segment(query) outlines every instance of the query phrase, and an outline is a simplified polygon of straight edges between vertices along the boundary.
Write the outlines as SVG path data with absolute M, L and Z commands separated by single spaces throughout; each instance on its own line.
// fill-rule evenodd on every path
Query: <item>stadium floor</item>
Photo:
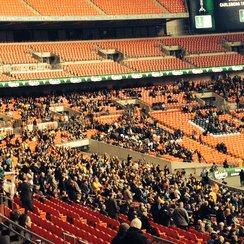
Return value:
M 233 177 L 228 177 L 223 180 L 226 182 L 227 182 L 227 186 L 233 187 L 244 191 L 244 187 L 241 187 L 240 184 L 240 178 L 239 176 L 235 176 Z

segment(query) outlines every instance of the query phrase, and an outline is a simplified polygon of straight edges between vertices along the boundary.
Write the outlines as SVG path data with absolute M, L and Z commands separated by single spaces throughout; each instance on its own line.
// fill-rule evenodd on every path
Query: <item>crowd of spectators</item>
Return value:
M 227 101 L 236 102 L 238 107 L 241 101 L 243 102 L 244 90 L 244 79 L 236 75 L 232 78 L 228 76 L 222 79 L 216 79 L 216 81 L 214 85 L 214 88 L 215 92 L 220 93 Z
M 125 113 L 115 122 L 109 125 L 108 124 L 104 125 L 100 124 L 95 127 L 98 131 L 92 138 L 96 140 L 105 142 L 107 143 L 125 148 L 129 148 L 142 153 L 146 153 L 155 152 L 157 156 L 161 156 L 167 154 L 180 158 L 187 162 L 192 162 L 193 152 L 177 143 L 177 141 L 183 137 L 183 132 L 177 129 L 173 134 L 159 127 L 156 122 L 152 124 L 148 119 L 148 114 L 142 113 L 138 116 L 131 116 Z
M 55 136 L 58 131 L 64 131 L 71 135 L 69 139 L 81 139 L 89 128 L 99 131 L 92 137 L 94 139 L 144 153 L 155 152 L 157 156 L 169 154 L 182 159 L 187 162 L 192 161 L 193 152 L 177 143 L 184 135 L 179 129 L 172 133 L 161 128 L 159 123 L 151 121 L 147 113 L 143 110 L 138 117 L 125 111 L 118 120 L 110 124 L 98 123 L 94 118 L 95 113 L 103 114 L 108 112 L 103 110 L 103 106 L 117 106 L 114 101 L 118 95 L 118 91 L 100 91 L 92 93 L 73 93 L 63 96 L 51 95 L 41 98 L 17 98 L 18 103 L 11 109 L 12 99 L 1 99 L 2 108 L 6 113 L 12 110 L 22 110 L 21 118 L 25 121 L 37 118 L 47 121 L 54 121 L 54 115 L 49 109 L 52 105 L 68 103 L 70 107 L 78 111 L 77 115 L 70 116 L 67 121 L 59 120 L 60 125 L 59 129 L 47 129 L 41 130 L 36 127 L 32 132 L 23 127 L 19 139 L 12 134 L 2 136 L 0 154 L 2 167 L 4 171 L 14 170 L 16 174 L 16 182 L 9 194 L 11 198 L 18 194 L 27 213 L 33 210 L 32 197 L 36 194 L 43 197 L 58 197 L 68 203 L 72 201 L 92 207 L 93 209 L 118 220 L 120 215 L 125 213 L 130 221 L 137 219 L 130 228 L 145 229 L 151 234 L 159 235 L 152 223 L 150 217 L 156 223 L 168 226 L 175 225 L 180 228 L 187 229 L 192 226 L 198 231 L 211 234 L 211 238 L 219 240 L 223 238 L 233 243 L 244 236 L 243 227 L 238 219 L 244 215 L 243 196 L 230 191 L 225 187 L 218 187 L 191 175 L 187 178 L 184 171 L 172 174 L 156 165 L 143 161 L 133 161 L 129 154 L 127 160 L 120 160 L 116 157 L 111 157 L 106 154 L 102 156 L 95 154 L 87 156 L 77 149 L 72 149 L 61 147 L 55 147 Z M 178 84 L 182 91 L 191 91 L 190 87 L 195 87 L 194 84 L 185 82 Z M 36 145 L 33 151 L 29 145 L 29 141 L 35 141 Z M 127 89 L 126 94 L 132 96 L 138 96 L 137 92 L 133 93 Z M 191 100 L 191 94 L 187 98 Z
M 239 107 L 243 104 L 244 100 L 244 79 L 236 74 L 233 78 L 227 75 L 223 75 L 225 76 L 214 77 L 213 79 L 209 80 L 198 81 L 186 80 L 181 80 L 177 83 L 179 87 L 180 90 L 187 91 L 195 91 L 200 92 L 213 91 L 220 95 L 224 97 L 226 101 L 231 102 L 237 103 L 237 107 Z
M 122 95 L 120 90 L 101 90 L 90 92 L 73 92 L 65 94 L 51 94 L 41 97 L 33 97 L 1 98 L 1 111 L 9 115 L 15 111 L 19 111 L 23 123 L 22 127 L 31 122 L 36 129 L 37 120 L 46 121 L 58 121 L 59 125 L 58 129 L 50 131 L 43 131 L 52 135 L 52 137 L 60 131 L 61 137 L 70 140 L 74 140 L 83 139 L 87 134 L 86 132 L 91 129 L 97 129 L 98 132 L 93 135 L 93 139 L 105 142 L 144 153 L 150 153 L 160 157 L 168 154 L 187 162 L 192 162 L 194 151 L 179 144 L 178 142 L 184 135 L 176 136 L 166 130 L 162 130 L 157 122 L 152 122 L 148 120 L 150 115 L 142 109 L 139 115 L 134 116 L 135 107 L 132 104 L 129 112 L 121 107 L 116 101 Z M 223 112 L 210 105 L 203 107 L 188 105 L 183 107 L 183 111 L 196 113 L 194 122 L 204 128 L 206 133 L 225 133 L 238 132 L 243 125 L 238 126 L 230 121 L 219 119 Z M 193 99 L 192 92 L 203 89 L 214 89 L 213 82 L 197 82 L 180 80 L 177 84 L 171 85 L 168 91 L 166 85 L 162 85 L 145 88 L 150 90 L 150 96 L 166 95 L 169 96 L 183 92 L 185 98 L 189 102 Z M 100 123 L 97 118 L 110 113 L 109 108 L 113 107 L 121 112 L 121 116 L 117 121 L 108 123 Z M 64 105 L 77 112 L 69 115 L 53 112 L 50 108 L 56 105 Z M 126 89 L 121 92 L 127 96 L 141 98 L 141 92 L 136 89 Z M 7 136 L 4 129 L 0 136 L 0 141 Z M 239 84 L 241 79 L 234 77 L 232 83 Z M 216 149 L 226 154 L 227 150 L 223 150 L 219 147 Z M 30 140 L 37 138 L 34 134 Z M 7 137 L 7 141 L 11 141 L 11 137 Z M 154 104 L 158 107 L 161 104 Z
M 120 214 L 128 215 L 128 220 L 132 221 L 136 218 L 141 221 L 141 228 L 155 235 L 160 235 L 150 219 L 157 223 L 169 227 L 173 225 L 186 230 L 191 226 L 200 232 L 210 234 L 217 239 L 223 238 L 231 243 L 242 243 L 234 240 L 240 240 L 244 235 L 240 220 L 244 213 L 244 199 L 242 195 L 230 191 L 224 186 L 211 185 L 204 180 L 198 179 L 191 175 L 187 177 L 184 171 L 179 171 L 174 174 L 169 174 L 168 170 L 161 169 L 158 165 L 154 165 L 143 161 L 135 161 L 129 154 L 127 160 L 120 160 L 116 157 L 111 157 L 107 154 L 100 156 L 96 154 L 85 155 L 77 149 L 57 148 L 53 147 L 50 137 L 45 140 L 41 139 L 35 151 L 31 154 L 28 149 L 20 148 L 15 151 L 13 146 L 10 151 L 18 152 L 16 156 L 20 160 L 15 169 L 16 173 L 16 188 L 23 205 L 28 212 L 33 210 L 31 199 L 26 200 L 30 193 L 42 198 L 53 196 L 59 198 L 68 203 L 72 201 L 83 205 L 87 205 L 94 210 L 116 219 L 120 219 Z
M 202 127 L 205 131 L 205 133 L 219 134 L 226 133 L 235 133 L 239 132 L 242 127 L 242 125 L 238 126 L 238 125 L 234 123 L 234 120 L 221 119 L 221 117 L 220 116 L 224 114 L 224 112 L 216 108 L 211 108 L 213 109 L 205 110 L 197 110 L 193 119 L 192 120 L 194 123 Z

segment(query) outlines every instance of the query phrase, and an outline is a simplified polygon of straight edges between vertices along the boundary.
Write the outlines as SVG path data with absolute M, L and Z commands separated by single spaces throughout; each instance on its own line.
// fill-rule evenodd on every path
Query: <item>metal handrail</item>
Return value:
M 0 212 L 0 219 L 4 216 L 4 217 L 8 222 L 17 226 L 21 229 L 24 229 L 25 232 L 29 233 L 34 236 L 35 236 L 42 241 L 43 241 L 47 244 L 51 244 L 54 242 L 49 241 L 46 239 L 24 228 L 12 221 L 4 215 L 3 215 Z M 87 244 L 88 242 L 79 239 L 75 235 L 73 235 L 65 232 L 63 233 L 64 237 L 64 243 L 66 243 L 66 238 L 67 236 L 73 238 L 74 240 L 74 244 L 76 244 L 76 240 L 78 239 L 78 242 L 78 243 L 83 244 Z M 2 192 L 0 195 L 0 203 L 3 203 L 3 199 L 13 201 L 13 199 L 12 199 L 7 196 L 3 196 Z M 6 213 L 5 212 L 4 204 L 0 204 L 2 208 L 2 213 Z M 22 237 L 21 234 L 15 231 L 12 231 L 16 234 L 17 234 Z M 3 223 L 1 224 L 5 226 Z M 35 243 L 33 242 L 31 241 L 31 243 Z M 24 235 L 23 238 L 25 238 Z
M 77 237 L 75 235 L 64 232 L 63 234 L 64 238 L 63 239 L 65 244 L 66 242 L 66 237 L 69 237 L 73 239 L 74 240 L 74 244 L 76 244 Z
M 64 236 L 63 241 L 64 239 L 64 243 L 66 243 L 66 236 L 72 238 L 73 238 L 74 242 L 74 244 L 76 244 L 76 240 L 78 239 L 78 243 L 83 244 L 88 244 L 88 242 L 83 240 L 81 240 L 76 236 L 72 234 L 70 234 L 66 232 L 63 233 Z
M 0 224 L 7 229 L 8 229 L 15 234 L 16 234 L 22 238 L 23 239 L 28 239 L 26 237 L 15 230 L 11 228 L 9 227 L 11 226 L 6 225 L 3 223 Z M 31 240 L 28 240 L 28 242 L 32 243 L 30 244 L 34 244 L 36 243 Z
M 153 236 L 153 238 L 150 242 L 150 244 L 174 244 L 176 243 L 162 238 L 160 237 Z
M 37 234 L 25 228 L 14 222 L 2 214 L 0 212 L 0 219 L 4 219 L 8 222 L 17 227 L 21 230 L 24 231 L 24 232 L 36 237 L 41 240 L 44 241 L 45 244 L 54 244 L 54 243 L 41 236 L 40 236 Z M 19 234 L 21 236 L 18 232 L 16 233 Z M 24 238 L 26 239 L 25 236 Z M 1 224 L 3 224 L 2 222 Z M 11 230 L 12 232 L 12 229 Z

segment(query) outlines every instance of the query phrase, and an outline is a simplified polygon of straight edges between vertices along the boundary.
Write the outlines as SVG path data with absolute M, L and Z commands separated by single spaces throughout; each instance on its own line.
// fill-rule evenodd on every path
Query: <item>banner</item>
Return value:
M 219 171 L 215 171 L 213 174 L 215 178 L 216 179 L 221 180 L 219 179 L 223 179 L 227 177 L 239 176 L 239 174 L 242 168 L 244 171 L 244 167 L 241 168 L 229 168 Z

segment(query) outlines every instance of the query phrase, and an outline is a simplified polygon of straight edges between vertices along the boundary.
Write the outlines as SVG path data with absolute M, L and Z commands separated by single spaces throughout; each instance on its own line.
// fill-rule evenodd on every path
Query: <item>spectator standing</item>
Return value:
M 223 205 L 220 205 L 217 210 L 216 213 L 216 218 L 217 224 L 221 223 L 222 221 L 224 223 L 226 220 L 225 216 L 224 209 Z
M 106 210 L 108 214 L 109 217 L 116 219 L 118 219 L 118 216 L 119 208 L 116 201 L 114 197 L 114 193 L 110 193 L 110 196 L 108 198 L 105 202 Z
M 240 182 L 241 186 L 244 186 L 244 171 L 242 168 L 239 174 L 240 178 Z
M 189 217 L 187 212 L 185 208 L 184 207 L 183 202 L 180 202 L 178 206 L 179 207 L 176 207 L 173 213 L 173 219 L 176 226 L 183 229 L 188 229 L 189 221 Z
M 159 215 L 159 224 L 161 224 L 165 226 L 169 227 L 171 223 L 171 217 L 169 205 L 168 201 L 166 201 L 161 209 L 160 208 Z
M 32 192 L 30 184 L 27 179 L 27 177 L 25 174 L 23 177 L 23 182 L 19 185 L 18 189 L 20 193 L 20 197 L 22 204 L 22 205 L 25 209 L 25 213 L 27 214 L 28 210 L 33 211 L 32 198 Z

